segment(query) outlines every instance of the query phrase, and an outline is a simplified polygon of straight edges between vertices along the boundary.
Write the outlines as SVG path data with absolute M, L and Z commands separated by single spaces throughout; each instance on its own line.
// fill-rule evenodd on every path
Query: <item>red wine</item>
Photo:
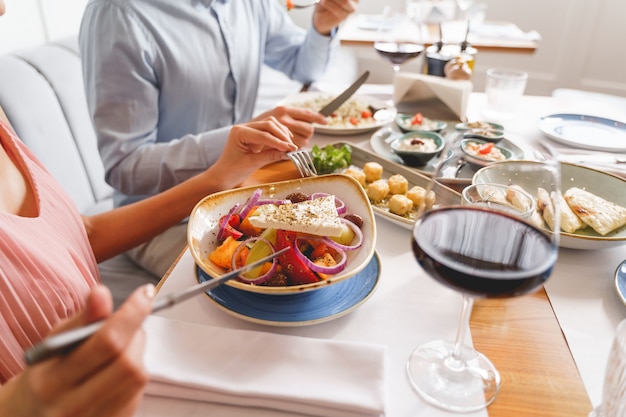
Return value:
M 532 292 L 544 283 L 550 275 L 557 257 L 557 248 L 553 247 L 548 236 L 526 222 L 509 215 L 474 207 L 446 208 L 433 210 L 425 214 L 413 231 L 412 247 L 419 264 L 434 278 L 448 287 L 474 296 L 489 297 L 509 297 Z
M 400 65 L 407 61 L 420 55 L 424 48 L 423 45 L 405 42 L 375 42 L 374 47 L 379 54 L 394 65 Z

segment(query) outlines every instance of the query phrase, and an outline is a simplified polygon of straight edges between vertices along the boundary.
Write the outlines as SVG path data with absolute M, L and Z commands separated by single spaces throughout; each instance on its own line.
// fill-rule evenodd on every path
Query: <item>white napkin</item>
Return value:
M 399 109 L 403 103 L 415 106 L 412 111 L 420 111 L 430 118 L 449 120 L 465 120 L 468 101 L 473 85 L 471 81 L 461 80 L 452 80 L 437 76 L 416 73 L 398 72 L 394 78 L 394 94 L 393 99 Z
M 385 389 L 386 347 L 381 345 L 351 343 L 200 325 L 151 315 L 144 325 L 147 336 L 145 363 L 151 378 L 146 390 L 149 395 L 260 408 L 265 408 L 324 417 L 344 417 L 383 416 L 385 412 Z

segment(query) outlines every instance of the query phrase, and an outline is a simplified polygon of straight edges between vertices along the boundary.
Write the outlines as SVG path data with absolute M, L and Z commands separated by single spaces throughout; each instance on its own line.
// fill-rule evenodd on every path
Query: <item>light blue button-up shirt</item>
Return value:
M 118 206 L 164 190 L 204 170 L 219 158 L 232 125 L 247 121 L 252 117 L 257 95 L 261 68 L 264 63 L 303 83 L 315 80 L 323 75 L 330 56 L 331 38 L 319 34 L 312 28 L 306 31 L 294 24 L 278 0 L 90 0 L 86 8 L 79 37 L 88 106 L 96 131 L 107 180 L 116 190 L 115 201 Z

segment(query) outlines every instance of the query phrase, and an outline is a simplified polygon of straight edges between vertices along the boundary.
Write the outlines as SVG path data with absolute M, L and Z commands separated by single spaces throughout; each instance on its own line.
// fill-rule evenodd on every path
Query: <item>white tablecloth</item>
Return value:
M 426 405 L 412 390 L 406 377 L 405 362 L 413 348 L 422 343 L 439 338 L 453 340 L 459 319 L 461 304 L 460 295 L 436 283 L 421 270 L 411 254 L 408 230 L 384 220 L 379 220 L 377 249 L 382 262 L 380 284 L 374 295 L 361 307 L 348 315 L 327 323 L 295 328 L 265 326 L 241 320 L 224 312 L 206 297 L 198 297 L 161 313 L 165 316 L 199 323 L 304 336 L 384 344 L 389 347 L 389 406 L 387 417 L 420 416 L 445 416 L 450 414 Z M 598 251 L 561 250 L 556 268 L 546 287 L 548 295 L 571 350 L 592 403 L 596 406 L 600 401 L 604 369 L 615 327 L 626 315 L 626 309 L 614 292 L 612 279 L 617 266 L 626 256 L 626 245 L 617 248 Z M 536 121 L 540 116 L 560 112 L 585 112 L 585 103 L 566 103 L 550 97 L 526 97 L 522 101 L 515 119 L 506 123 L 507 134 L 522 146 L 546 140 L 536 127 Z M 137 416 L 250 416 L 250 410 L 163 399 L 147 396 L 141 406 Z M 192 257 L 187 251 L 162 288 L 160 295 L 196 284 Z M 334 137 L 317 135 L 312 143 L 322 144 L 339 141 L 347 141 L 371 150 L 368 134 L 354 137 Z M 468 110 L 469 120 L 481 119 L 480 109 L 485 101 L 484 94 L 472 93 Z M 612 114 L 613 109 L 599 109 L 597 105 L 587 111 L 605 111 L 604 116 L 626 120 L 626 115 Z M 254 416 L 277 416 L 275 412 L 255 410 Z M 469 416 L 485 416 L 487 412 L 481 411 Z

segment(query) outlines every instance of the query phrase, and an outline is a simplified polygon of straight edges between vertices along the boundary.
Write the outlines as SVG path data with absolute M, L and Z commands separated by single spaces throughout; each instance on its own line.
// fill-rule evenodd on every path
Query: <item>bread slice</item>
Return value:
M 626 208 L 604 199 L 585 190 L 576 187 L 572 187 L 565 192 L 564 198 L 569 206 L 577 215 L 582 221 L 591 227 L 598 233 L 603 236 L 625 225 L 626 225 Z

